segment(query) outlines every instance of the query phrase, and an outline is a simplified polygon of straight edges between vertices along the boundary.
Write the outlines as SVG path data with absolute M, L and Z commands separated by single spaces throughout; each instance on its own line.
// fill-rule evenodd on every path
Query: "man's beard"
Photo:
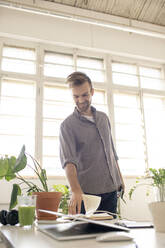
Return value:
M 76 105 L 80 113 L 83 113 L 88 112 L 86 111 L 90 108 L 91 102 L 90 101 L 86 101 L 83 103 L 77 103 Z

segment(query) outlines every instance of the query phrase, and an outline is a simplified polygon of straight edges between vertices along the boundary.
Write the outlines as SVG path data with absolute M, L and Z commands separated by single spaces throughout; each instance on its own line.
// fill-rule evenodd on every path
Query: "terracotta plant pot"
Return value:
M 152 202 L 150 203 L 149 204 L 149 208 L 151 212 L 152 217 L 155 230 L 158 232 L 165 232 L 165 202 Z
M 53 211 L 57 212 L 58 210 L 58 209 L 62 195 L 62 193 L 60 192 L 35 192 L 32 194 L 37 195 L 36 206 L 37 219 L 40 220 L 56 220 L 57 218 L 57 216 L 50 214 L 38 211 L 38 209 L 41 209 Z

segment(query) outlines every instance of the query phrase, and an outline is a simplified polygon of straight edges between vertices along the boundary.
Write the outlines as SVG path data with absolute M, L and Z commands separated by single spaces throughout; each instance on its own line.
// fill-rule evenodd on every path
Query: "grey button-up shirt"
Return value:
M 111 133 L 111 129 L 109 120 L 106 114 L 102 112 L 98 111 L 93 107 L 91 107 L 94 119 L 95 122 L 90 121 L 78 112 L 77 107 L 74 111 L 70 116 L 65 119 L 61 125 L 60 132 L 60 157 L 63 168 L 69 163 L 72 163 L 76 166 L 77 170 L 78 179 L 83 192 L 91 194 L 100 194 L 105 193 L 112 192 L 118 189 L 121 185 L 121 180 L 116 163 L 118 159 L 113 143 Z

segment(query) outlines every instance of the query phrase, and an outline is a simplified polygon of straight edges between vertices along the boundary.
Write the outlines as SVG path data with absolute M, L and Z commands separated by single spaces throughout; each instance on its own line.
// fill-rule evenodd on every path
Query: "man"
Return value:
M 85 74 L 81 72 L 74 72 L 67 77 L 67 82 L 71 90 L 74 102 L 76 106 L 73 114 L 66 118 L 61 125 L 60 134 L 60 156 L 62 165 L 65 170 L 67 178 L 69 182 L 72 194 L 69 205 L 69 214 L 76 214 L 85 211 L 81 209 L 82 205 L 82 193 L 101 196 L 101 202 L 97 210 L 103 210 L 116 213 L 117 203 L 117 191 L 122 188 L 124 189 L 124 183 L 117 162 L 118 158 L 116 153 L 114 147 L 111 135 L 111 129 L 109 119 L 105 113 L 98 111 L 93 107 L 91 105 L 92 98 L 94 91 L 90 78 Z

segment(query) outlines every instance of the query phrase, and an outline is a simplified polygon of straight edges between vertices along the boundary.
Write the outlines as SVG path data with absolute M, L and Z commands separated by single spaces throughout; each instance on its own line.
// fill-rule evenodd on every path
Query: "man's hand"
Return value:
M 68 213 L 73 215 L 74 214 L 79 214 L 81 210 L 82 196 L 83 192 L 81 188 L 78 180 L 76 166 L 74 164 L 70 163 L 69 163 L 65 166 L 65 170 L 67 178 L 69 182 L 72 194 L 71 197 L 69 204 L 69 206 Z
M 82 198 L 82 193 L 81 191 L 79 192 L 72 192 L 71 199 L 70 198 L 68 213 L 72 215 L 76 214 L 80 214 L 81 208 L 81 204 L 83 199 Z

